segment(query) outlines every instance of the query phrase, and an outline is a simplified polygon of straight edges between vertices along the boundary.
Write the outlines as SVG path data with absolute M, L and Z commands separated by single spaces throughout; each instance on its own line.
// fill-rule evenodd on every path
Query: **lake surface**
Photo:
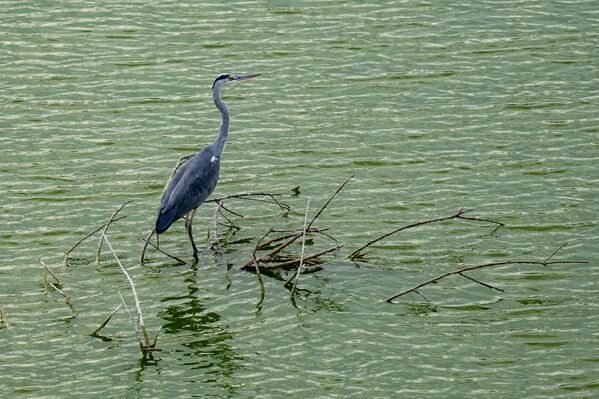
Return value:
M 414 2 L 258 1 L 218 3 L 149 1 L 73 2 L 0 1 L 1 85 L 0 140 L 0 302 L 9 324 L 0 324 L 0 391 L 3 397 L 313 398 L 465 398 L 587 398 L 599 396 L 599 206 L 598 9 L 594 1 Z M 139 265 L 140 238 L 151 229 L 162 189 L 176 161 L 215 139 L 220 119 L 209 92 L 214 77 L 223 72 L 262 73 L 259 79 L 225 87 L 223 97 L 231 112 L 231 134 L 222 163 L 217 196 L 250 191 L 281 191 L 292 210 L 287 216 L 274 205 L 255 201 L 229 201 L 224 204 L 245 218 L 232 217 L 242 230 L 232 233 L 221 227 L 224 253 L 203 255 L 196 268 L 177 264 L 151 248 L 146 265 Z M 271 227 L 294 230 L 302 227 L 307 200 L 312 216 L 349 175 L 356 175 L 315 223 L 345 245 L 320 272 L 301 275 L 295 308 L 281 280 L 264 276 L 265 300 L 261 303 L 257 276 L 238 269 L 249 259 L 257 239 Z M 120 302 L 119 290 L 133 307 L 129 286 L 106 248 L 99 266 L 95 263 L 96 236 L 76 249 L 68 266 L 61 265 L 64 251 L 107 219 L 126 200 L 133 200 L 109 231 L 112 244 L 135 281 L 150 334 L 162 327 L 156 355 L 143 361 L 128 315 L 121 309 L 102 332 L 104 339 L 88 336 Z M 399 304 L 384 303 L 387 296 L 439 274 L 470 265 L 514 259 L 543 259 L 564 243 L 554 260 L 585 260 L 589 264 L 513 265 L 475 271 L 470 276 L 506 290 L 501 293 L 456 276 L 420 290 L 430 302 L 417 295 L 402 297 Z M 474 210 L 470 215 L 506 223 L 500 230 L 487 223 L 452 221 L 404 231 L 381 242 L 358 264 L 345 257 L 368 240 L 407 223 L 449 215 L 463 207 Z M 162 248 L 190 262 L 191 252 L 181 221 L 161 237 Z M 60 275 L 78 314 L 74 318 L 59 292 L 46 290 L 40 258 Z M 208 247 L 214 204 L 199 209 L 194 225 L 199 246 Z M 335 244 L 322 235 L 306 248 L 308 254 Z

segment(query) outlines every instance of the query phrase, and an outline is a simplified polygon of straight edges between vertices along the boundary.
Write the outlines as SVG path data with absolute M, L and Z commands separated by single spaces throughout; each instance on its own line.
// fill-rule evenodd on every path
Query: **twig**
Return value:
M 243 218 L 243 215 L 240 214 L 228 208 L 223 204 L 222 206 L 222 210 L 226 211 L 238 217 Z M 222 202 L 221 203 L 225 200 L 222 200 L 218 202 Z M 228 221 L 229 219 L 225 217 Z M 222 216 L 222 211 L 221 214 Z M 224 218 L 224 215 L 223 216 Z
M 262 240 L 264 240 L 272 231 L 272 227 L 271 229 L 265 233 L 265 234 L 257 243 L 253 251 L 252 255 L 253 261 L 254 261 L 256 266 L 254 269 L 256 271 L 256 275 L 259 283 L 261 292 L 260 299 L 256 306 L 259 308 L 263 301 L 264 301 L 265 295 L 265 287 L 263 279 L 259 268 L 257 264 L 258 260 L 257 261 L 256 253 Z
M 471 217 L 464 217 L 464 213 L 471 211 L 469 210 L 464 210 L 463 208 L 454 214 L 448 216 L 431 219 L 417 222 L 409 224 L 393 230 L 382 235 L 370 241 L 348 255 L 348 259 L 352 260 L 358 257 L 362 257 L 363 255 L 362 251 L 372 245 L 392 235 L 404 230 L 424 225 L 447 220 L 454 219 L 462 219 L 467 220 L 489 222 L 497 224 L 503 227 L 503 223 L 498 222 L 490 220 Z
M 44 262 L 42 258 L 38 259 L 42 265 L 47 273 L 51 275 L 55 280 L 58 287 L 62 287 L 65 285 L 63 280 L 58 273 L 57 273 L 50 269 L 48 265 Z M 48 283 L 46 277 L 44 277 L 45 279 L 45 283 Z
M 260 307 L 265 298 L 265 287 L 261 272 L 259 267 L 255 267 L 256 275 L 259 283 L 260 289 L 260 299 L 256 306 Z
M 147 249 L 147 247 L 150 243 L 151 238 L 155 232 L 155 228 L 153 228 L 144 241 L 144 243 L 140 256 L 140 262 L 142 266 L 145 261 L 145 253 Z M 158 249 L 160 248 L 156 245 L 151 244 L 154 248 Z
M 154 347 L 150 343 L 147 331 L 145 327 L 144 321 L 139 298 L 133 281 L 131 277 L 127 271 L 122 264 L 120 260 L 116 254 L 105 232 L 106 231 L 102 231 L 102 235 L 113 256 L 117 262 L 120 269 L 127 279 L 129 283 L 134 297 L 137 314 L 137 318 L 136 323 L 138 327 L 141 331 L 143 335 L 143 343 L 140 339 L 140 347 L 142 351 L 142 354 L 146 355 L 146 352 L 154 350 Z
M 143 242 L 145 242 L 145 245 L 149 245 L 151 246 L 158 251 L 171 258 L 178 262 L 180 264 L 185 264 L 187 263 L 183 260 L 175 256 L 168 253 L 157 246 L 150 241 L 146 240 L 141 236 L 137 237 Z
M 234 224 L 234 222 L 226 215 L 225 215 L 223 211 L 226 211 L 232 214 L 241 218 L 243 218 L 243 216 L 230 210 L 230 209 L 226 208 L 223 202 L 219 202 L 220 206 L 220 208 L 218 211 L 220 216 L 224 219 L 230 224 L 228 225 L 221 223 L 221 225 L 224 225 L 230 228 L 235 228 L 233 229 L 239 230 L 240 228 Z
M 240 193 L 227 195 L 222 197 L 213 198 L 204 202 L 215 202 L 217 203 L 227 199 L 238 199 L 251 200 L 263 202 L 268 202 L 273 203 L 279 206 L 283 210 L 288 211 L 291 209 L 288 205 L 277 200 L 276 197 L 283 195 L 282 193 L 255 192 L 254 192 L 246 192 Z M 270 201 L 257 198 L 253 197 L 265 197 L 270 198 Z
M 310 228 L 312 225 L 316 220 L 322 213 L 324 211 L 334 198 L 345 186 L 354 176 L 355 175 L 352 175 L 346 179 L 337 189 L 331 196 L 328 200 L 315 215 L 309 223 L 308 222 L 307 228 Z
M 88 335 L 93 336 L 99 336 L 99 331 L 103 329 L 108 323 L 111 319 L 114 314 L 120 309 L 124 302 L 120 302 L 118 306 L 108 315 L 98 328 L 96 328 L 93 332 Z
M 114 220 L 114 219 L 123 208 L 132 201 L 130 200 L 125 202 L 116 210 L 114 212 L 110 217 L 107 222 L 104 226 L 102 230 L 102 233 L 100 237 L 96 253 L 96 264 L 98 265 L 100 264 L 100 260 L 101 250 L 104 238 L 108 229 L 110 225 Z
M 1 305 L 0 306 L 0 322 L 4 324 L 5 327 L 9 327 L 9 322 L 6 316 L 6 314 L 3 309 Z
M 124 307 L 129 317 L 129 320 L 133 327 L 137 337 L 139 336 L 139 329 L 137 323 L 133 317 L 133 316 L 129 309 L 123 296 L 121 291 L 120 290 L 118 291 L 121 301 L 121 303 Z M 139 341 L 141 345 L 141 340 L 139 340 Z
M 321 232 L 324 230 L 312 230 L 311 226 L 328 206 L 335 197 L 353 177 L 353 174 L 343 182 L 329 198 L 305 227 L 305 230 L 294 230 L 292 234 L 285 235 L 285 236 L 273 239 L 263 244 L 260 243 L 266 236 L 259 241 L 254 252 L 260 248 L 263 248 L 278 241 L 284 241 L 265 255 L 259 257 L 253 256 L 255 257 L 240 268 L 245 270 L 260 263 L 273 261 L 278 254 L 293 243 L 298 239 L 303 236 L 304 232 Z M 294 260 L 287 262 L 279 263 L 276 265 L 292 265 L 298 262 L 298 260 Z M 275 231 L 272 228 L 267 235 Z M 340 246 L 335 247 L 339 248 Z M 278 268 L 279 266 L 274 267 Z
M 494 286 L 483 282 L 473 278 L 467 275 L 462 273 L 457 273 L 461 276 L 465 278 L 483 286 L 487 288 L 495 290 L 500 292 L 504 292 L 504 290 L 500 288 Z
M 308 213 L 309 209 L 310 199 L 308 199 L 305 212 L 304 218 L 304 222 L 302 234 L 302 244 L 300 256 L 300 261 L 297 269 L 295 273 L 295 279 L 294 279 L 290 294 L 290 298 L 293 303 L 295 303 L 295 297 L 297 284 L 299 280 L 300 275 L 303 269 L 305 250 L 306 234 Z
M 213 250 L 217 251 L 218 249 L 219 238 L 218 237 L 219 232 L 218 229 L 219 224 L 218 217 L 222 208 L 223 204 L 223 201 L 218 201 L 214 211 L 213 220 L 213 233 L 212 242 L 210 246 Z
M 272 270 L 280 268 L 292 266 L 296 264 L 301 260 L 298 259 L 291 260 L 278 263 L 265 265 L 263 266 L 263 270 Z M 342 243 L 331 248 L 304 257 L 304 263 L 317 258 L 325 254 L 332 252 L 341 248 L 343 245 Z
M 48 282 L 49 285 L 57 291 L 62 294 L 64 298 L 66 303 L 70 309 L 73 315 L 74 316 L 78 315 L 77 314 L 76 310 L 68 295 L 65 293 L 59 288 L 52 283 L 50 282 Z
M 71 252 L 78 246 L 93 235 L 102 229 L 106 226 L 106 223 L 105 223 L 88 234 L 78 241 L 64 253 L 64 260 L 63 262 L 65 266 L 68 262 L 68 258 Z M 113 219 L 113 223 L 121 220 L 125 218 L 126 218 L 126 216 L 123 216 Z
M 545 263 L 549 261 L 555 254 L 567 245 L 567 243 L 564 243 L 550 254 L 549 256 L 545 258 L 543 262 Z
M 385 301 L 391 303 L 394 299 L 412 292 L 416 292 L 419 289 L 430 284 L 436 283 L 442 279 L 454 275 L 461 275 L 487 287 L 501 291 L 501 289 L 485 284 L 477 280 L 467 277 L 462 273 L 478 269 L 497 266 L 521 264 L 538 265 L 547 266 L 553 264 L 573 264 L 590 263 L 586 261 L 550 261 L 549 259 L 563 247 L 562 245 L 561 247 L 548 257 L 541 261 L 531 260 L 512 260 L 479 264 L 465 267 L 433 277 L 411 288 L 399 292 L 385 299 Z
M 288 232 L 292 232 L 292 234 L 283 235 L 283 236 L 276 237 L 266 242 L 260 243 L 257 249 L 265 249 L 270 247 L 277 242 L 286 240 L 297 235 L 297 234 L 302 232 L 302 230 L 287 230 L 271 229 L 270 232 L 284 233 Z M 330 229 L 320 229 L 312 227 L 306 229 L 306 233 L 312 233 L 321 234 L 331 239 L 336 242 L 339 242 L 335 238 L 324 232 Z

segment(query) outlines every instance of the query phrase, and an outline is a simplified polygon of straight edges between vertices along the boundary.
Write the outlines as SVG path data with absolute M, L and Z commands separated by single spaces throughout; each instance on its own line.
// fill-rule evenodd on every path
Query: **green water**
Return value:
M 137 1 L 0 1 L 0 303 L 10 324 L 0 326 L 0 391 L 2 397 L 206 398 L 245 397 L 587 398 L 599 396 L 598 237 L 599 192 L 598 43 L 597 3 L 592 1 L 418 2 L 230 2 L 224 5 L 187 1 Z M 217 194 L 281 190 L 300 185 L 300 195 L 283 197 L 294 209 L 287 216 L 268 203 L 235 201 L 228 205 L 245 217 L 235 221 L 243 228 L 228 240 L 250 238 L 250 242 L 226 246 L 224 255 L 203 257 L 196 268 L 178 265 L 152 250 L 149 265 L 139 266 L 140 235 L 150 230 L 163 186 L 177 160 L 214 140 L 220 118 L 211 101 L 210 84 L 221 72 L 258 72 L 262 78 L 225 88 L 224 97 L 233 116 Z M 238 268 L 249 259 L 255 240 L 270 227 L 297 228 L 303 224 L 303 210 L 309 197 L 313 214 L 343 180 L 354 173 L 355 177 L 317 222 L 345 245 L 322 271 L 301 276 L 296 309 L 280 280 L 265 277 L 266 297 L 262 304 L 257 277 Z M 95 266 L 95 238 L 76 250 L 68 266 L 61 266 L 62 253 L 127 200 L 134 200 L 124 212 L 128 217 L 110 228 L 111 241 L 136 282 L 150 333 L 163 326 L 157 345 L 163 350 L 144 362 L 126 312 L 118 312 L 98 340 L 88 335 L 119 302 L 119 289 L 131 301 L 127 283 L 105 250 L 101 266 Z M 450 279 L 421 291 L 432 303 L 415 296 L 391 306 L 383 298 L 433 276 L 465 265 L 516 258 L 542 259 L 562 244 L 568 244 L 555 258 L 587 260 L 588 264 L 512 266 L 477 271 L 472 276 L 505 289 L 498 293 L 463 279 Z M 410 230 L 383 242 L 358 265 L 344 259 L 348 253 L 370 239 L 403 224 L 449 214 L 462 207 L 475 209 L 472 215 L 504 222 L 505 228 L 457 221 Z M 59 272 L 78 313 L 74 319 L 58 292 L 45 292 L 40 257 Z M 188 261 L 192 254 L 180 222 L 161 238 L 162 246 Z M 200 208 L 195 223 L 199 245 L 207 247 L 213 206 Z M 323 236 L 307 249 L 311 252 L 333 245 Z

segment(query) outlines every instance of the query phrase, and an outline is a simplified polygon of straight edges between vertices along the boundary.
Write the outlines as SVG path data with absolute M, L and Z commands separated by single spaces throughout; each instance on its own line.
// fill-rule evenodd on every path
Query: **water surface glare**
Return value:
M 0 115 L 0 304 L 10 325 L 0 324 L 0 392 L 2 397 L 303 398 L 465 398 L 587 398 L 599 396 L 599 272 L 597 256 L 599 202 L 598 15 L 595 1 L 479 1 L 451 2 L 235 1 L 224 4 L 181 1 L 52 2 L 0 0 L 0 53 L 2 100 Z M 294 210 L 285 216 L 275 206 L 253 201 L 231 202 L 230 207 L 245 216 L 224 255 L 203 257 L 196 269 L 176 264 L 151 250 L 149 265 L 139 266 L 140 235 L 150 230 L 163 186 L 176 160 L 213 141 L 218 131 L 219 118 L 209 91 L 214 77 L 223 72 L 263 74 L 257 79 L 223 89 L 231 114 L 231 133 L 222 164 L 216 196 L 247 191 L 271 191 L 300 186 L 300 195 L 284 197 Z M 316 223 L 346 245 L 322 271 L 301 276 L 296 309 L 280 280 L 265 277 L 266 298 L 261 305 L 258 279 L 237 267 L 248 260 L 256 239 L 270 227 L 300 228 L 308 197 L 313 211 L 352 173 L 355 177 Z M 157 345 L 163 350 L 144 362 L 125 311 L 117 312 L 100 339 L 88 336 L 119 302 L 119 290 L 132 301 L 128 285 L 107 251 L 95 266 L 95 238 L 76 249 L 68 266 L 61 266 L 63 252 L 109 216 L 125 200 L 134 200 L 110 231 L 112 243 L 137 284 L 150 334 L 162 327 Z M 568 244 L 555 258 L 587 260 L 591 263 L 542 266 L 508 266 L 471 273 L 475 277 L 506 290 L 500 293 L 457 277 L 421 290 L 431 303 L 414 295 L 401 304 L 385 304 L 383 298 L 433 276 L 465 265 L 516 258 L 544 258 L 563 243 Z M 504 222 L 505 228 L 455 221 L 409 230 L 382 242 L 362 263 L 349 262 L 343 257 L 376 235 L 414 221 L 447 215 L 462 207 L 474 209 L 473 215 Z M 45 291 L 40 257 L 61 275 L 78 314 L 74 318 L 59 293 Z M 180 221 L 160 241 L 170 252 L 190 260 L 190 249 Z M 203 206 L 195 219 L 198 242 L 206 248 L 214 207 Z M 321 236 L 308 252 L 334 245 Z

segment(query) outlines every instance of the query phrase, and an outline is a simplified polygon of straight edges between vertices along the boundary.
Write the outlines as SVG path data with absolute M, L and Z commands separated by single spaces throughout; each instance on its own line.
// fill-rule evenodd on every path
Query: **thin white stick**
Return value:
M 70 299 L 67 294 L 66 294 L 60 289 L 56 286 L 50 282 L 48 282 L 49 285 L 57 291 L 62 294 L 64 298 L 66 303 L 72 312 L 74 316 L 77 314 L 76 310 Z
M 137 324 L 137 323 L 133 317 L 133 316 L 130 311 L 120 290 L 118 291 L 121 299 L 121 302 L 129 316 L 130 323 L 131 323 L 134 328 L 134 331 L 137 333 L 135 334 L 139 334 L 139 330 Z
M 110 225 L 118 214 L 125 206 L 131 202 L 133 200 L 129 200 L 124 203 L 116 210 L 114 212 L 110 217 L 106 224 L 104 225 L 102 230 L 102 234 L 99 241 L 96 253 L 96 264 L 99 265 L 100 263 L 101 250 L 104 238 L 106 236 L 106 232 L 107 232 Z
M 295 298 L 296 287 L 301 273 L 303 268 L 305 249 L 306 234 L 307 226 L 307 219 L 310 201 L 310 199 L 308 199 L 305 212 L 304 224 L 302 234 L 302 245 L 301 249 L 300 262 L 298 267 L 293 285 L 291 290 L 290 297 L 293 301 Z
M 126 277 L 131 287 L 134 298 L 137 311 L 138 321 L 139 326 L 143 334 L 146 346 L 149 346 L 149 339 L 144 325 L 143 316 L 140 303 L 134 283 L 132 279 L 129 274 L 124 267 L 116 254 L 105 232 L 102 230 L 102 236 L 118 264 L 121 270 Z

